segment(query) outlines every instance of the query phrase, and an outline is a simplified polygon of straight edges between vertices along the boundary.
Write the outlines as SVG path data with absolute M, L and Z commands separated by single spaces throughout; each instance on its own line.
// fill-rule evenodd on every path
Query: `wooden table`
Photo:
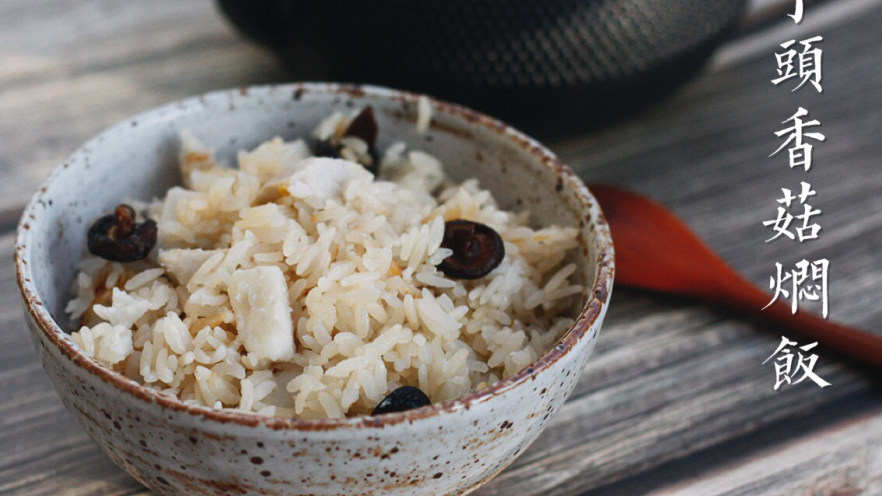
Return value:
M 882 19 L 881 0 L 833 0 L 812 3 L 798 28 L 769 0 L 754 2 L 750 20 L 773 19 L 746 31 L 723 48 L 703 73 L 671 97 L 631 119 L 595 132 L 541 137 L 587 180 L 620 184 L 649 195 L 673 209 L 734 267 L 758 285 L 766 286 L 777 261 L 789 265 L 802 258 L 830 259 L 830 318 L 878 332 L 882 326 L 882 173 L 882 52 L 877 45 Z M 882 494 L 882 393 L 877 379 L 820 349 L 816 373 L 834 385 L 823 390 L 808 382 L 774 391 L 774 370 L 761 364 L 775 349 L 783 332 L 766 324 L 702 304 L 617 288 L 599 343 L 573 396 L 536 443 L 508 469 L 479 491 L 478 495 L 767 494 Z M 234 35 L 209 1 L 3 0 L 0 4 L 0 295 L 0 493 L 36 495 L 132 495 L 149 493 L 106 458 L 64 410 L 38 364 L 23 321 L 11 261 L 14 225 L 21 207 L 50 170 L 91 135 L 126 116 L 174 99 L 214 89 L 286 80 L 288 76 L 266 52 Z M 796 188 L 800 180 L 809 180 L 818 192 L 811 205 L 823 211 L 821 239 L 805 243 L 763 243 L 770 233 L 761 223 L 773 217 L 781 187 Z M 771 85 L 777 43 L 824 35 L 824 94 L 806 88 L 796 93 Z M 786 159 L 766 157 L 779 144 L 773 134 L 800 104 L 822 122 L 827 141 L 815 147 L 815 164 L 809 174 L 788 169 Z

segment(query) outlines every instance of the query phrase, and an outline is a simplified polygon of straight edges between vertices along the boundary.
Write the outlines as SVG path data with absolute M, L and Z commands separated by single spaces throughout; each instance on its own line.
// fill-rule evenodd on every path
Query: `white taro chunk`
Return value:
M 207 170 L 217 166 L 213 151 L 209 149 L 196 137 L 188 130 L 184 129 L 181 133 L 181 146 L 179 154 L 179 162 L 185 185 L 191 187 L 190 177 L 194 170 Z
M 91 355 L 108 364 L 113 365 L 127 358 L 133 351 L 132 331 L 127 327 L 120 325 L 112 325 L 106 322 L 101 322 L 93 327 L 83 326 L 80 331 L 72 334 L 73 341 Z
M 275 361 L 293 359 L 295 350 L 293 326 L 286 282 L 282 270 L 275 266 L 260 266 L 251 269 L 239 270 L 231 275 L 228 287 L 228 292 L 235 316 L 238 333 L 249 355 L 257 359 L 264 358 Z
M 346 186 L 354 181 L 361 181 L 367 187 L 374 179 L 373 175 L 358 164 L 344 160 L 319 157 L 306 159 L 301 168 L 291 175 L 288 186 L 291 196 L 305 201 L 315 208 L 323 208 L 326 199 L 339 199 Z
M 160 250 L 158 257 L 158 261 L 168 274 L 173 277 L 178 284 L 186 286 L 197 271 L 209 258 L 215 254 L 221 252 L 219 250 L 187 249 L 170 249 L 166 250 Z
M 284 142 L 281 138 L 277 137 L 269 141 L 265 142 L 252 151 L 240 151 L 238 155 L 239 166 L 241 170 L 258 178 L 262 184 L 275 177 L 282 175 L 288 176 L 292 172 L 298 168 L 301 161 L 311 156 L 310 148 L 302 139 L 291 142 Z

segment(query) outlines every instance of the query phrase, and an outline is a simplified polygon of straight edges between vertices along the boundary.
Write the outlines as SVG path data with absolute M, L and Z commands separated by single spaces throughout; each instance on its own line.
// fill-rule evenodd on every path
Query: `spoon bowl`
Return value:
M 617 284 L 640 289 L 691 297 L 739 310 L 747 315 L 774 323 L 778 328 L 797 333 L 860 363 L 878 369 L 882 368 L 882 337 L 826 320 L 807 312 L 793 313 L 790 304 L 778 299 L 769 305 L 771 297 L 742 277 L 707 246 L 681 221 L 661 205 L 640 195 L 617 187 L 602 185 L 591 185 L 590 190 L 600 203 L 611 230 L 616 249 L 617 267 Z

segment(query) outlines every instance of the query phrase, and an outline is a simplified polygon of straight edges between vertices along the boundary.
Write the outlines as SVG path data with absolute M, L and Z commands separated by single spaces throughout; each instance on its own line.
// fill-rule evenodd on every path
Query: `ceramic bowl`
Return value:
M 496 120 L 452 104 L 433 101 L 433 122 L 424 136 L 415 131 L 417 96 L 387 89 L 328 84 L 296 84 L 216 92 L 160 107 L 114 126 L 85 144 L 52 174 L 26 208 L 16 237 L 15 264 L 29 327 L 42 364 L 65 406 L 113 461 L 158 494 L 365 495 L 443 495 L 469 492 L 503 469 L 533 441 L 570 394 L 595 343 L 609 301 L 614 269 L 610 232 L 598 206 L 583 183 L 545 147 Z M 189 127 L 223 158 L 232 159 L 239 148 L 249 148 L 276 135 L 289 139 L 306 135 L 331 110 L 355 108 L 372 104 L 380 126 L 380 148 L 399 139 L 439 156 L 454 181 L 476 176 L 507 209 L 530 209 L 535 224 L 557 223 L 579 227 L 581 253 L 575 258 L 587 290 L 575 325 L 536 362 L 508 379 L 455 400 L 396 414 L 321 421 L 278 419 L 188 405 L 135 382 L 99 364 L 74 344 L 68 333 L 72 328 L 63 310 L 69 298 L 75 262 L 83 256 L 85 232 L 94 219 L 125 199 L 151 199 L 180 180 L 176 162 L 179 130 Z

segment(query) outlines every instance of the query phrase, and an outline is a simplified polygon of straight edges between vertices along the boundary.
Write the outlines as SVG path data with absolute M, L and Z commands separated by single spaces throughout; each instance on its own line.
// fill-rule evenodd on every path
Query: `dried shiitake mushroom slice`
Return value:
M 149 219 L 141 223 L 135 223 L 135 210 L 127 204 L 120 204 L 115 208 L 114 213 L 99 218 L 89 229 L 87 233 L 87 245 L 89 252 L 96 256 L 115 262 L 132 262 L 145 259 L 157 242 L 157 226 L 155 221 Z
M 488 274 L 500 264 L 505 254 L 503 241 L 497 232 L 487 225 L 467 220 L 453 220 L 445 223 L 445 232 L 441 246 L 453 250 L 453 254 L 446 258 L 438 265 L 438 269 L 449 277 L 457 279 L 478 279 Z
M 430 405 L 431 401 L 425 393 L 417 387 L 409 386 L 403 386 L 394 390 L 382 400 L 377 405 L 371 413 L 371 415 L 404 411 Z
M 368 105 L 355 117 L 351 120 L 341 136 L 336 138 L 333 136 L 327 140 L 323 140 L 316 143 L 313 151 L 316 156 L 335 158 L 340 158 L 347 138 L 355 138 L 363 142 L 362 147 L 367 146 L 359 153 L 352 153 L 358 157 L 355 161 L 364 166 L 367 170 L 376 175 L 379 168 L 379 154 L 375 146 L 378 133 L 378 126 L 372 108 Z

